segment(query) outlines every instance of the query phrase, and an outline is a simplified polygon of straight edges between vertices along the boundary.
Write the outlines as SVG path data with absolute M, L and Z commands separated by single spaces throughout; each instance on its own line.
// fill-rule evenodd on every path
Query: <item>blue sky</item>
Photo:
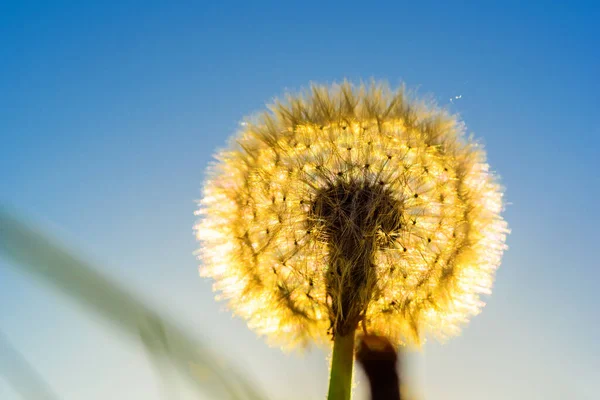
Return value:
M 273 398 L 322 398 L 327 386 L 327 364 L 322 351 L 285 355 L 271 348 L 213 301 L 209 282 L 198 277 L 193 233 L 195 201 L 200 197 L 203 172 L 215 149 L 224 145 L 240 120 L 287 90 L 296 90 L 316 82 L 380 78 L 396 85 L 402 82 L 461 115 L 472 133 L 486 145 L 490 163 L 507 187 L 505 216 L 510 225 L 509 246 L 486 309 L 465 328 L 463 335 L 444 344 L 428 343 L 420 353 L 411 355 L 415 388 L 428 399 L 593 399 L 600 393 L 599 308 L 598 220 L 600 127 L 597 116 L 600 103 L 599 6 L 593 2 L 545 3 L 499 2 L 380 4 L 263 3 L 259 4 L 139 2 L 18 2 L 0 3 L 0 204 L 10 205 L 95 262 L 110 274 L 248 369 Z M 140 344 L 125 340 L 72 303 L 11 270 L 0 259 L 0 328 L 66 399 L 159 399 L 160 390 Z M 0 378 L 0 398 L 17 398 Z

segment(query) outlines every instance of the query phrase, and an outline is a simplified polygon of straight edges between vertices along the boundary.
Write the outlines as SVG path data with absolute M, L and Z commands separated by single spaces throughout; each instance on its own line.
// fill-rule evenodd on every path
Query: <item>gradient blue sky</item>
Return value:
M 318 2 L 229 3 L 109 2 L 49 2 L 3 1 L 0 5 L 0 203 L 12 206 L 105 268 L 105 272 L 126 284 L 253 373 L 259 383 L 275 400 L 323 398 L 327 385 L 327 365 L 323 352 L 285 355 L 267 345 L 213 301 L 209 282 L 198 277 L 192 228 L 204 171 L 214 149 L 223 145 L 243 116 L 258 110 L 275 96 L 317 82 L 382 78 L 395 85 L 402 82 L 461 114 L 471 131 L 486 144 L 491 166 L 501 175 L 509 205 L 505 214 L 513 233 L 488 306 L 465 329 L 463 335 L 444 344 L 428 343 L 420 353 L 411 355 L 415 389 L 428 400 L 599 398 L 600 316 L 598 244 L 599 158 L 600 56 L 600 6 L 591 2 L 485 2 L 456 3 L 402 2 L 328 5 Z M 160 391 L 141 344 L 125 340 L 72 303 L 6 268 L 6 261 L 0 261 L 0 328 L 66 399 L 159 399 Z M 16 397 L 0 378 L 0 399 Z

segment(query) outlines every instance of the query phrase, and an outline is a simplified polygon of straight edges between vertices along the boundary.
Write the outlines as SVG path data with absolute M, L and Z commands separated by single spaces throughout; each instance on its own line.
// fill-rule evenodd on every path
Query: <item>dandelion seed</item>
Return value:
M 452 102 L 453 103 L 454 101 L 462 98 L 462 95 L 457 95 L 459 96 L 455 96 L 449 99 L 451 103 Z

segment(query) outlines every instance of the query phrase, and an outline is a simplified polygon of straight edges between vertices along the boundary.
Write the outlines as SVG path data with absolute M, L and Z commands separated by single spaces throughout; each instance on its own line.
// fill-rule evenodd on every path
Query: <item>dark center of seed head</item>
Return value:
M 329 251 L 329 268 L 326 277 L 328 295 L 332 298 L 330 316 L 334 332 L 343 335 L 355 328 L 364 314 L 376 283 L 376 276 L 374 266 L 374 257 L 377 249 L 392 244 L 392 234 L 399 231 L 402 226 L 402 203 L 394 198 L 390 192 L 382 185 L 353 181 L 351 182 L 337 182 L 320 190 L 314 197 L 309 210 L 308 221 L 309 229 L 319 232 L 319 239 L 327 243 Z

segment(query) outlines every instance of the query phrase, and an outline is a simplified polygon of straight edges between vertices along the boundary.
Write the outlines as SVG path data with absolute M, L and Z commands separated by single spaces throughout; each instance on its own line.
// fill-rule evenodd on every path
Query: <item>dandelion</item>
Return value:
M 330 87 L 316 86 L 299 95 L 289 95 L 258 116 L 247 121 L 209 169 L 198 213 L 197 237 L 200 241 L 201 275 L 214 278 L 214 288 L 234 312 L 247 320 L 250 328 L 285 348 L 312 343 L 334 344 L 329 398 L 349 398 L 355 332 L 359 328 L 366 333 L 386 336 L 395 345 L 402 343 L 420 344 L 427 333 L 443 338 L 457 333 L 460 326 L 483 307 L 480 295 L 490 293 L 494 273 L 502 257 L 507 227 L 500 214 L 503 208 L 502 190 L 486 162 L 485 152 L 478 143 L 464 137 L 464 125 L 454 116 L 430 104 L 410 99 L 404 88 L 393 92 L 384 83 L 354 86 L 347 82 Z

